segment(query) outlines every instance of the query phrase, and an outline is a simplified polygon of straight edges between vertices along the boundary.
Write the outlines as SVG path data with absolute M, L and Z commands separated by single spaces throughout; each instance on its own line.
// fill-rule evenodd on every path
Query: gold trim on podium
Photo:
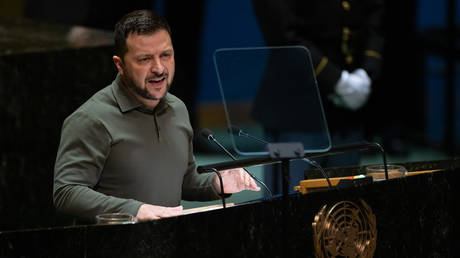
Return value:
M 300 181 L 298 186 L 294 186 L 294 191 L 298 191 L 303 194 L 306 194 L 319 189 L 326 189 L 328 188 L 328 184 L 326 179 L 322 178 L 317 178 L 319 179 L 314 179 L 302 180 Z M 345 177 L 333 177 L 329 179 L 332 187 L 335 187 L 341 180 L 354 179 L 360 176 L 349 176 Z M 437 172 L 437 171 L 441 171 L 441 169 L 437 169 L 433 170 L 413 171 L 408 172 L 406 176 L 412 176 L 421 174 Z

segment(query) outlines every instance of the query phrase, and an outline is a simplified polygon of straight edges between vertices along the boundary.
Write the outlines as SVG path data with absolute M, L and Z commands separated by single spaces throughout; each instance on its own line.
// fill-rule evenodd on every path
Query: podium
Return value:
M 374 216 L 376 233 L 374 257 L 455 257 L 460 250 L 460 241 L 457 235 L 456 225 L 460 215 L 455 206 L 460 202 L 460 160 L 455 158 L 450 160 L 408 163 L 402 164 L 411 172 L 426 170 L 437 170 L 431 173 L 425 173 L 346 188 L 300 194 L 289 195 L 285 201 L 280 198 L 250 202 L 222 209 L 218 209 L 159 220 L 127 225 L 94 225 L 44 228 L 31 230 L 7 231 L 0 233 L 0 257 L 316 257 L 315 242 L 316 238 L 313 225 L 315 218 L 325 206 L 330 207 L 343 202 L 358 203 L 365 202 Z M 329 175 L 339 176 L 363 173 L 365 167 L 328 168 Z M 286 204 L 286 213 L 281 212 Z

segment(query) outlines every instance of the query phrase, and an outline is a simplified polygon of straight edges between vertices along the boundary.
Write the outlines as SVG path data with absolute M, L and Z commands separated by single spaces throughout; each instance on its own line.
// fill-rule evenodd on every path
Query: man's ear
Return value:
M 119 73 L 119 74 L 123 75 L 124 70 L 123 67 L 123 63 L 122 59 L 118 56 L 114 55 L 113 58 L 114 63 L 117 68 L 117 69 Z

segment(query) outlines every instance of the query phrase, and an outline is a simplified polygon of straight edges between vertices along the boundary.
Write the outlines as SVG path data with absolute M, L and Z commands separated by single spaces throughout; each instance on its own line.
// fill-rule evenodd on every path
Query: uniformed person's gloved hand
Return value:
M 351 110 L 356 110 L 362 107 L 366 102 L 370 94 L 371 90 L 371 81 L 365 70 L 360 68 L 351 73 L 346 70 L 342 71 L 341 77 L 337 83 L 335 87 L 335 96 L 330 97 L 334 103 L 338 106 L 350 109 Z

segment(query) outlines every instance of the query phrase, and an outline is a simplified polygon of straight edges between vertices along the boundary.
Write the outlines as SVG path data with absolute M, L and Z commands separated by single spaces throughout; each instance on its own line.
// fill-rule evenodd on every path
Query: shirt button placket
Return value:
M 156 130 L 157 136 L 158 141 L 161 142 L 160 126 L 159 125 L 158 121 L 157 114 L 153 114 L 155 126 Z

